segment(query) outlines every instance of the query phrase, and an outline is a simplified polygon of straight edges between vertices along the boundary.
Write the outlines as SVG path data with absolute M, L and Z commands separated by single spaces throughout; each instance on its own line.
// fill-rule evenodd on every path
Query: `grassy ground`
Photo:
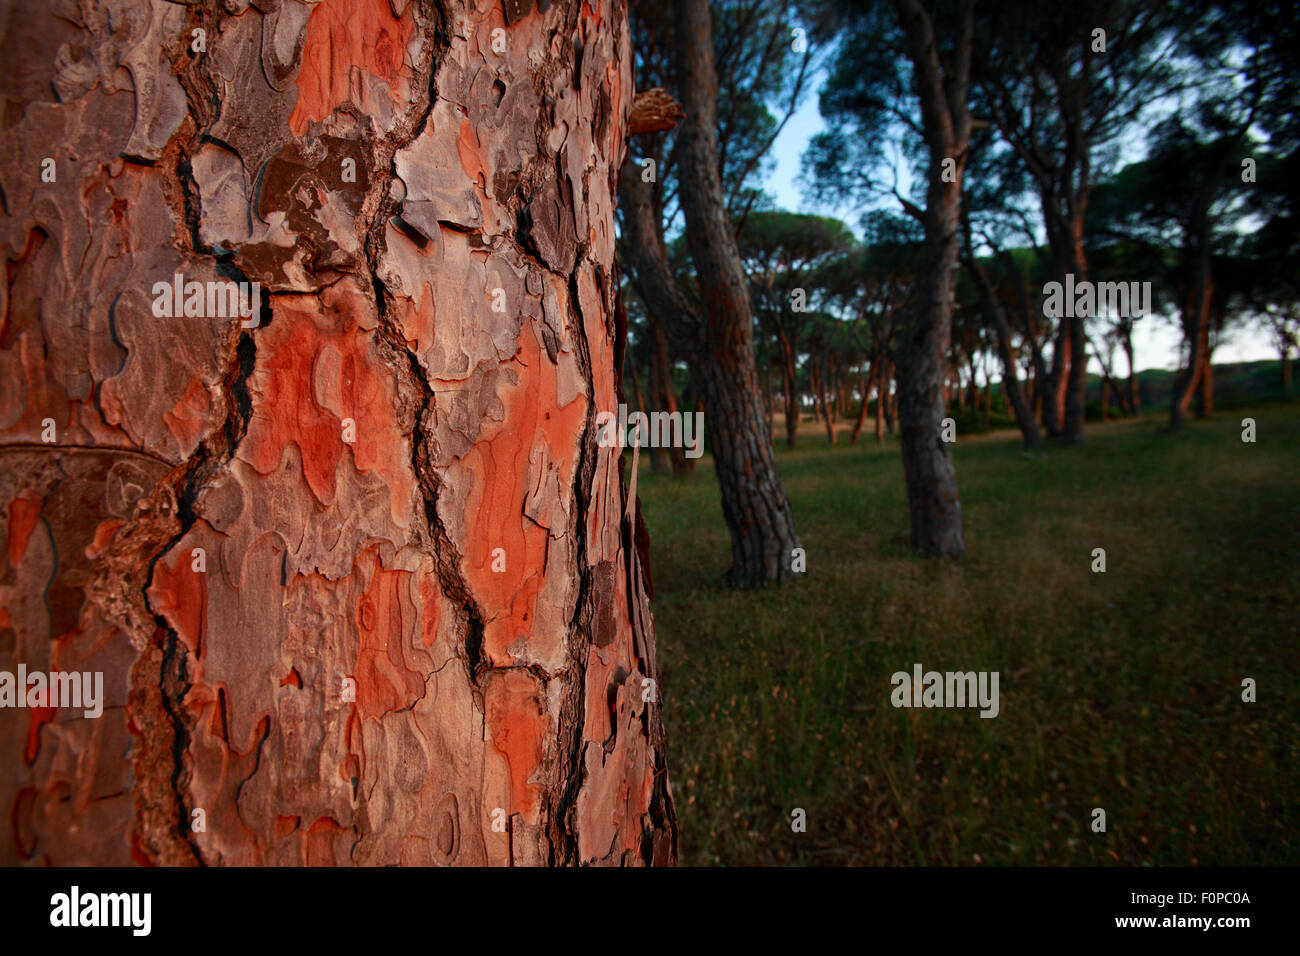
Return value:
M 968 554 L 958 563 L 917 560 L 910 553 L 901 460 L 894 442 L 828 445 L 813 423 L 803 426 L 798 451 L 779 451 L 779 464 L 808 560 L 807 578 L 788 588 L 741 594 L 721 586 L 731 551 L 709 457 L 688 482 L 642 472 L 639 489 L 649 530 L 670 768 L 685 864 L 1299 864 L 1300 733 L 1300 403 L 1216 416 L 1170 436 L 1157 418 L 1090 426 L 1084 449 L 1050 448 L 1042 461 L 1023 458 L 1015 432 L 959 438 L 955 450 Z M 890 675 L 919 663 L 934 670 L 998 670 L 1001 715 L 982 720 L 976 710 L 893 708 Z M 1258 420 L 1258 442 L 1240 441 L 1243 413 Z M 1094 806 L 1108 814 L 1105 834 L 1089 829 Z M 1258 703 L 1242 703 L 1245 677 L 1258 683 Z M 1096 547 L 1106 549 L 1107 573 L 1089 570 Z M 807 832 L 791 832 L 793 809 L 806 810 Z

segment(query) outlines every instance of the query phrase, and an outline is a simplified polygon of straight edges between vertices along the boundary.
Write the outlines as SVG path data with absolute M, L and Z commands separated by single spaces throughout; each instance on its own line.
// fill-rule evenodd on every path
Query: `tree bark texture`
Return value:
M 670 863 L 676 856 L 643 553 L 638 555 L 615 448 L 598 448 L 594 417 L 620 401 L 613 207 L 632 97 L 631 51 L 622 0 L 547 5 L 377 0 L 180 5 L 157 0 L 11 7 L 3 21 L 5 150 L 0 171 L 6 210 L 0 241 L 7 270 L 0 351 L 0 668 L 104 673 L 105 711 L 94 720 L 69 707 L 0 711 L 2 861 L 56 864 L 493 864 Z M 257 319 L 156 316 L 150 289 L 178 274 L 187 281 L 238 280 L 262 284 Z M 42 158 L 53 157 L 57 181 L 42 181 Z

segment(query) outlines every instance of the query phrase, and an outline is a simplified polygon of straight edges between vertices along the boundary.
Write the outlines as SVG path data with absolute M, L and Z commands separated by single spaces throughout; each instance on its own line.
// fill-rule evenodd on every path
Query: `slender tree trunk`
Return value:
M 619 203 L 623 213 L 623 235 L 622 252 L 631 282 L 647 306 L 656 335 L 652 371 L 658 382 L 656 391 L 665 410 L 677 411 L 679 407 L 672 381 L 671 346 L 688 355 L 695 351 L 699 321 L 690 302 L 679 287 L 669 264 L 658 217 L 654 210 L 650 184 L 642 175 L 642 170 L 629 153 L 619 181 Z M 670 453 L 674 474 L 681 478 L 693 473 L 696 459 L 686 457 L 684 448 L 673 448 Z
M 861 393 L 861 401 L 851 435 L 851 444 L 855 444 L 864 425 L 868 410 L 872 383 L 878 371 L 874 364 L 870 368 L 868 374 L 862 377 L 860 385 Z
M 1018 368 L 1011 349 L 1011 333 L 1004 309 L 988 276 L 983 267 L 971 253 L 967 258 L 967 265 L 975 278 L 986 320 L 995 329 L 997 345 L 1004 371 L 1003 387 L 1021 433 L 1026 449 L 1040 449 L 1042 442 L 1041 436 L 1030 407 L 1023 394 L 1018 379 Z
M 797 372 L 794 362 L 794 351 L 789 336 L 782 330 L 778 330 L 778 337 L 782 352 L 782 364 L 784 395 L 784 409 L 787 446 L 793 450 L 796 446 L 800 412 L 799 407 L 797 383 Z
M 647 407 L 639 378 L 636 361 L 628 355 L 625 359 L 632 382 L 638 410 L 644 415 L 647 413 Z M 649 448 L 649 455 L 652 472 L 660 474 L 667 474 L 671 467 L 667 451 L 662 446 L 654 445 Z
M 713 63 L 712 24 L 708 0 L 674 0 L 679 91 L 685 114 L 677 135 L 681 197 L 686 223 L 686 235 L 695 267 L 705 314 L 699 365 L 699 383 L 707 422 L 713 422 L 711 436 L 724 513 L 731 534 L 733 561 L 727 580 L 735 587 L 752 587 L 792 578 L 792 551 L 800 546 L 791 511 L 776 465 L 772 442 L 763 424 L 752 338 L 753 322 L 747 278 L 742 267 L 726 208 L 718 166 L 717 131 L 717 83 Z
M 973 5 L 967 2 L 957 36 L 955 61 L 946 69 L 940 62 L 933 22 L 918 0 L 895 0 L 895 7 L 908 42 L 922 114 L 929 161 L 921 273 L 926 279 L 920 283 L 914 320 L 904 329 L 898 360 L 900 438 L 908 493 L 913 548 L 927 556 L 960 556 L 963 551 L 961 511 L 950 445 L 941 439 L 941 422 L 945 413 L 942 391 L 949 347 L 960 232 L 961 186 L 970 131 L 967 92 L 973 25 Z M 956 168 L 950 182 L 943 172 L 950 163 Z
M 775 407 L 770 362 L 764 366 L 762 381 L 762 389 L 767 431 L 770 440 L 774 440 L 774 423 Z
M 10 284 L 0 356 L 7 371 L 0 446 L 2 667 L 103 673 L 102 714 L 57 707 L 1 711 L 0 860 L 12 864 L 669 864 L 676 844 L 658 700 L 644 691 L 658 679 L 642 533 L 622 483 L 618 449 L 599 447 L 595 417 L 620 401 L 612 199 L 633 94 L 625 7 L 607 0 L 550 7 L 509 25 L 506 52 L 487 49 L 501 8 L 450 1 L 445 16 L 429 5 L 367 0 L 215 8 L 126 0 L 121 30 L 153 25 L 126 46 L 97 20 L 88 28 L 31 4 L 32 25 L 0 80 L 9 107 L 0 244 Z M 179 282 L 257 281 L 260 309 L 231 317 L 211 287 L 178 316 L 160 317 Z M 40 184 L 33 172 L 53 155 L 58 181 Z M 191 29 L 207 29 L 206 52 L 191 56 Z M 476 79 L 486 60 L 504 93 Z M 63 65 L 69 46 L 91 57 Z
M 1213 415 L 1214 408 L 1213 395 L 1213 368 L 1211 354 L 1211 349 L 1207 341 L 1202 351 L 1202 370 L 1196 398 L 1196 414 L 1198 418 L 1207 418 Z
M 875 379 L 876 398 L 875 403 L 875 435 L 877 444 L 883 444 L 884 438 L 885 392 L 888 386 L 887 371 L 887 359 L 881 351 L 873 364 L 876 370 Z
M 1118 400 L 1122 414 L 1125 409 L 1124 393 L 1112 372 L 1113 366 L 1113 345 L 1108 342 L 1105 354 L 1094 345 L 1094 351 L 1102 372 L 1100 402 L 1102 410 L 1102 420 L 1107 421 L 1112 417 L 1111 410 L 1111 398 Z
M 652 316 L 650 322 L 652 339 L 651 343 L 651 394 L 659 410 L 675 413 L 680 409 L 673 380 L 669 337 L 662 322 L 658 321 Z M 672 472 L 678 478 L 693 472 L 695 459 L 686 457 L 684 447 L 673 447 L 666 451 Z
M 1047 369 L 1043 385 L 1043 424 L 1049 438 L 1063 438 L 1065 434 L 1065 409 L 1072 362 L 1073 321 L 1063 314 L 1057 318 L 1051 363 Z M 1067 242 L 1061 237 L 1055 191 L 1048 189 L 1041 192 L 1042 214 L 1047 228 L 1051 258 L 1055 278 L 1063 283 L 1070 268 L 1070 256 L 1066 248 Z
M 886 384 L 886 392 L 884 398 L 885 418 L 886 428 L 890 435 L 895 434 L 896 430 L 898 393 L 896 365 L 891 357 L 888 361 Z
M 836 431 L 831 412 L 832 402 L 828 401 L 826 387 L 824 365 L 821 370 L 814 372 L 813 388 L 821 415 L 827 434 L 828 444 L 834 445 L 836 441 Z
M 1131 325 L 1126 324 L 1123 329 L 1121 339 L 1129 371 L 1127 386 L 1129 413 L 1135 417 L 1140 416 L 1141 406 L 1137 374 L 1135 368 L 1134 353 Z
M 1051 392 L 1051 382 L 1047 371 L 1039 338 L 1038 324 L 1035 320 L 1034 306 L 1026 288 L 1026 279 L 1015 258 L 1003 249 L 997 255 L 1013 281 L 1013 286 L 1021 319 L 1022 330 L 1030 352 L 1027 374 L 1028 394 L 1026 401 L 1031 411 L 1031 417 L 1036 422 L 1042 422 L 1046 428 L 1045 394 Z
M 1289 347 L 1284 347 L 1280 352 L 1280 359 L 1283 393 L 1284 397 L 1290 398 L 1293 390 L 1292 379 L 1292 367 Z
M 1187 366 L 1179 372 L 1171 398 L 1169 427 L 1176 429 L 1183 425 L 1192 399 L 1199 386 L 1206 367 L 1209 350 L 1209 324 L 1211 300 L 1213 288 L 1209 273 L 1209 253 L 1208 242 L 1198 242 L 1188 303 L 1183 312 L 1183 328 L 1189 347 Z

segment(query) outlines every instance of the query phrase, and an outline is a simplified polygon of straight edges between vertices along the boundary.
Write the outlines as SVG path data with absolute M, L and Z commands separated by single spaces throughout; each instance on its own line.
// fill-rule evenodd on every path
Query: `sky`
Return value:
M 837 216 L 856 229 L 860 211 L 847 207 L 838 209 L 816 206 L 803 195 L 796 181 L 801 169 L 801 154 L 813 136 L 825 128 L 817 107 L 817 96 L 815 91 L 806 96 L 773 145 L 772 153 L 775 163 L 763 187 L 775 196 L 778 207 L 799 212 Z M 1136 323 L 1134 338 L 1135 361 L 1139 371 L 1151 368 L 1174 370 L 1178 365 L 1181 334 L 1175 319 L 1152 314 Z M 1219 364 L 1277 358 L 1277 352 L 1261 330 L 1237 328 L 1230 331 L 1213 353 L 1213 362 Z M 1127 374 L 1122 357 L 1117 354 L 1114 374 Z M 1090 370 L 1100 374 L 1100 368 L 1095 360 L 1090 360 Z M 905 171 L 900 170 L 900 184 L 909 181 Z

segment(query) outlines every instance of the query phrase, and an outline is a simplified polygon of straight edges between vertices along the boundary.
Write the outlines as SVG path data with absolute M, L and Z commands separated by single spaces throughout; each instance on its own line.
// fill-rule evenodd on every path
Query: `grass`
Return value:
M 894 440 L 831 446 L 810 422 L 793 453 L 779 440 L 778 463 L 807 555 L 807 578 L 783 589 L 734 593 L 721 584 L 731 553 L 709 457 L 684 481 L 642 471 L 639 488 L 649 532 L 669 762 L 684 864 L 855 864 L 1220 865 L 1300 863 L 1297 807 L 1300 676 L 1300 404 L 1257 407 L 1258 441 L 1241 442 L 1241 413 L 1224 414 L 1168 435 L 1157 418 L 1090 426 L 1085 448 L 1050 448 L 1042 460 L 1023 457 L 1015 432 L 959 438 L 955 448 L 967 553 L 959 562 L 918 560 L 910 551 L 902 466 Z M 891 674 L 917 662 L 929 669 L 999 671 L 1001 715 L 982 720 L 975 709 L 896 709 L 890 705 Z M 1091 573 L 1093 548 L 1106 549 L 1107 573 Z M 1108 814 L 1105 834 L 1089 829 L 1095 806 Z M 1242 702 L 1242 679 L 1258 684 L 1258 703 Z M 806 811 L 806 833 L 791 832 L 793 809 Z

